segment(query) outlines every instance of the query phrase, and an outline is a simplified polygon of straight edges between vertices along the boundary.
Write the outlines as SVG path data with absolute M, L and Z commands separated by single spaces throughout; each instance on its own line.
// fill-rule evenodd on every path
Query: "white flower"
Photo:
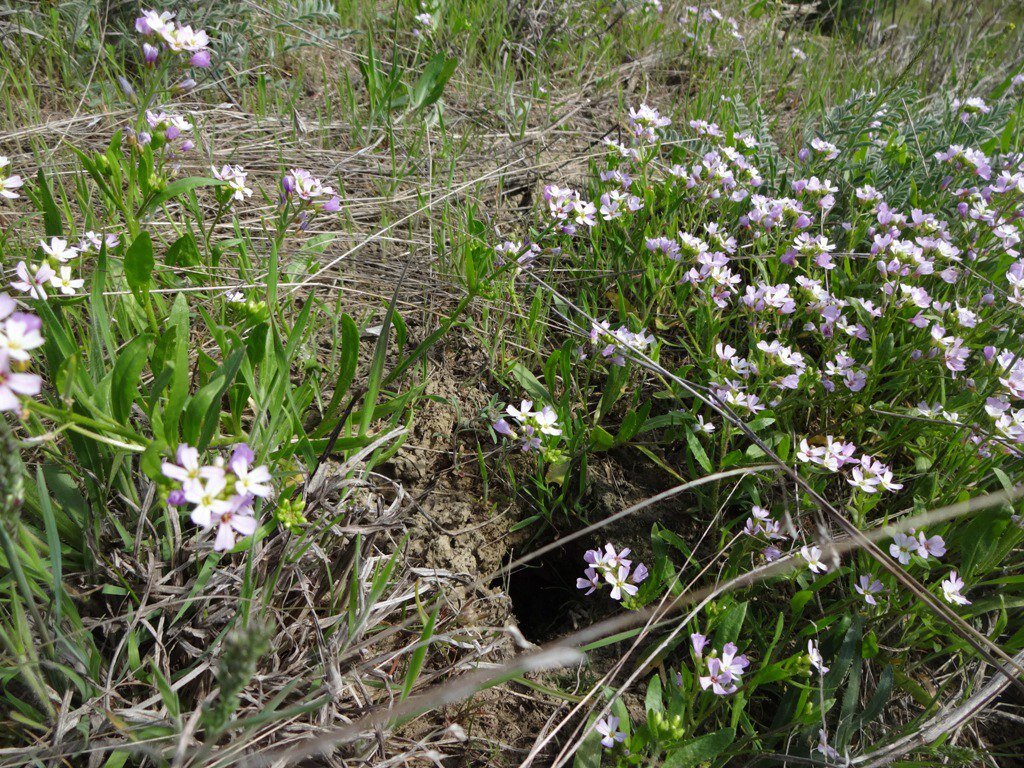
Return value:
M 173 18 L 175 14 L 170 12 L 158 12 L 154 10 L 143 10 L 141 16 L 137 19 L 135 24 L 137 31 L 143 34 L 154 34 L 163 35 L 174 28 Z
M 262 465 L 251 468 L 241 463 L 237 463 L 231 467 L 236 477 L 235 486 L 236 493 L 243 496 L 248 495 L 260 497 L 268 497 L 273 490 L 269 483 L 271 476 L 267 467 Z
M 807 563 L 810 570 L 815 573 L 823 573 L 828 570 L 827 566 L 821 561 L 822 551 L 818 546 L 813 545 L 809 547 L 805 546 L 801 547 L 799 554 Z
M 257 530 L 257 521 L 252 515 L 252 508 L 246 505 L 247 497 L 234 497 L 229 503 L 229 509 L 221 513 L 215 521 L 218 525 L 218 529 L 214 545 L 214 551 L 225 551 L 234 547 L 237 533 L 243 536 L 251 536 Z
M 225 181 L 227 186 L 232 192 L 231 198 L 238 202 L 242 202 L 253 194 L 252 189 L 246 186 L 247 172 L 239 165 L 230 166 L 225 164 L 219 169 L 215 166 L 212 167 L 212 174 L 217 180 Z
M 895 558 L 902 564 L 906 565 L 910 563 L 911 556 L 918 551 L 920 545 L 915 536 L 899 533 L 893 537 L 893 541 L 889 548 L 891 556 Z
M 697 424 L 694 428 L 694 432 L 700 432 L 709 435 L 715 432 L 717 428 L 713 422 L 707 421 L 699 414 L 697 417 Z
M 823 658 L 814 639 L 810 639 L 807 644 L 808 654 L 811 665 L 817 669 L 821 675 L 825 675 L 829 671 L 829 667 L 824 665 Z
M 839 760 L 841 756 L 835 749 L 828 744 L 827 732 L 823 729 L 819 729 L 819 742 L 815 749 L 818 752 L 830 760 Z
M 34 316 L 28 315 L 13 315 L 7 319 L 0 333 L 0 348 L 5 349 L 12 360 L 21 361 L 30 360 L 29 351 L 42 346 L 44 340 L 40 332 L 40 327 Z
M 40 246 L 44 253 L 60 262 L 68 262 L 78 257 L 79 253 L 78 249 L 74 247 L 69 247 L 68 241 L 62 238 L 56 237 L 52 237 L 48 243 L 40 239 Z
M 54 274 L 50 279 L 51 285 L 58 289 L 63 295 L 75 295 L 78 289 L 84 286 L 84 279 L 72 279 L 71 266 L 61 266 L 59 274 Z
M 120 242 L 119 236 L 112 234 L 105 234 L 90 230 L 85 232 L 83 238 L 78 246 L 79 252 L 98 251 L 105 242 L 108 249 L 115 248 Z
M 533 402 L 528 400 L 523 400 L 521 403 L 520 408 L 516 408 L 512 405 L 507 406 L 506 411 L 509 415 L 521 423 L 526 422 L 532 415 L 531 411 Z
M 194 480 L 186 484 L 183 490 L 186 501 L 195 505 L 190 516 L 193 523 L 205 529 L 210 528 L 221 515 L 232 511 L 234 506 L 230 500 L 220 498 L 227 484 L 223 473 L 209 477 L 204 484 L 199 480 Z
M 555 436 L 561 435 L 561 431 L 557 426 L 557 414 L 551 406 L 546 406 L 539 412 L 533 414 L 534 420 L 538 428 L 541 433 Z
M 206 32 L 202 30 L 195 30 L 189 25 L 182 25 L 163 29 L 158 32 L 170 49 L 175 52 L 187 52 L 194 53 L 204 49 L 209 45 L 209 38 Z
M 19 261 L 15 269 L 18 280 L 10 282 L 11 287 L 28 294 L 33 298 L 47 300 L 46 286 L 55 274 L 54 270 L 46 263 L 36 267 L 30 267 L 23 261 Z
M 956 571 L 951 571 L 948 578 L 942 581 L 941 585 L 944 598 L 949 602 L 958 605 L 970 605 L 972 602 L 962 595 L 961 592 L 965 585 L 963 581 L 958 575 Z
M 9 166 L 10 162 L 7 156 L 0 156 L 0 197 L 8 199 L 15 199 L 20 196 L 14 191 L 24 185 L 20 175 L 7 175 L 4 169 Z
M 164 462 L 161 468 L 162 474 L 170 479 L 176 480 L 184 484 L 189 482 L 198 480 L 203 474 L 203 468 L 199 462 L 199 453 L 197 449 L 184 444 L 179 444 L 176 454 L 176 462 Z

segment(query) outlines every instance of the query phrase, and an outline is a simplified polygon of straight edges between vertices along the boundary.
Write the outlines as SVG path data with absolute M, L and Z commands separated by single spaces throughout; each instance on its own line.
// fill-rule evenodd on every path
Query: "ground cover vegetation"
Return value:
M 0 763 L 13 766 L 490 765 L 500 766 L 1019 765 L 1024 745 L 1024 257 L 1024 61 L 1015 3 L 733 1 L 729 2 L 445 0 L 384 5 L 324 0 L 162 2 L 55 0 L 0 7 L 0 255 L 5 287 L 0 294 Z

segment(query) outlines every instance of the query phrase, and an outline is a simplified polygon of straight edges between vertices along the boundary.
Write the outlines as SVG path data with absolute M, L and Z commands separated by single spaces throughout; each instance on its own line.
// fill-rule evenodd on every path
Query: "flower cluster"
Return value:
M 929 537 L 922 531 L 911 530 L 907 533 L 897 533 L 889 547 L 890 555 L 904 565 L 909 565 L 915 557 L 922 561 L 926 561 L 930 558 L 941 559 L 946 553 L 946 544 L 942 536 L 936 535 Z M 966 585 L 954 569 L 940 584 L 943 596 L 948 602 L 957 605 L 969 605 L 970 601 L 960 593 Z M 871 583 L 868 577 L 862 576 L 857 591 L 865 596 L 867 602 L 874 604 L 870 593 L 880 591 L 882 587 L 878 582 Z
M 571 235 L 576 234 L 578 227 L 594 227 L 596 223 L 597 208 L 593 203 L 582 199 L 579 192 L 570 188 L 563 188 L 552 184 L 544 187 L 543 196 L 548 205 L 549 214 L 559 223 L 560 232 Z
M 660 129 L 671 125 L 671 121 L 668 117 L 661 115 L 658 110 L 645 104 L 641 104 L 639 108 L 630 108 L 629 113 L 629 125 L 630 131 L 635 138 L 643 142 L 652 143 L 658 139 Z
M 789 536 L 783 532 L 781 523 L 772 517 L 769 510 L 758 505 L 753 505 L 744 527 L 744 533 L 753 538 L 759 538 L 763 541 L 767 541 L 767 545 L 763 550 L 762 554 L 767 561 L 771 562 L 781 557 L 782 553 L 776 542 L 787 540 Z
M 283 200 L 291 203 L 297 210 L 297 217 L 300 228 L 304 228 L 316 212 L 338 212 L 341 208 L 340 198 L 331 186 L 327 185 L 308 171 L 303 169 L 291 169 L 282 178 Z
M 946 554 L 945 542 L 942 536 L 936 535 L 929 538 L 923 531 L 917 532 L 915 537 L 912 529 L 909 534 L 900 533 L 895 535 L 889 549 L 891 556 L 897 559 L 902 565 L 908 565 L 911 561 L 912 556 L 916 555 L 923 560 L 933 557 L 939 559 Z
M 971 119 L 969 131 L 954 122 L 922 142 L 918 193 L 908 196 L 892 179 L 892 137 L 899 118 L 876 95 L 858 94 L 867 106 L 856 131 L 813 135 L 792 163 L 727 121 L 728 109 L 679 122 L 681 140 L 663 141 L 668 120 L 646 103 L 629 111 L 626 139 L 606 141 L 607 151 L 590 187 L 548 186 L 544 195 L 562 257 L 608 252 L 617 274 L 640 274 L 642 279 L 603 283 L 581 306 L 600 307 L 603 295 L 643 316 L 680 369 L 713 397 L 776 438 L 813 425 L 842 424 L 842 434 L 803 437 L 793 453 L 801 474 L 836 473 L 815 485 L 865 515 L 877 505 L 889 515 L 891 499 L 920 474 L 905 467 L 927 466 L 938 429 L 952 441 L 940 448 L 944 470 L 999 456 L 1024 454 L 1024 362 L 1015 315 L 1024 304 L 1024 155 L 990 155 L 965 142 L 964 135 L 989 135 L 984 102 L 956 106 Z M 903 600 L 872 573 L 851 569 L 809 542 L 791 547 L 794 559 L 813 574 L 846 573 L 851 601 L 869 610 Z M 624 365 L 631 352 L 655 344 L 647 332 L 594 321 L 579 358 L 601 358 L 609 367 Z M 701 687 L 723 696 L 736 690 L 744 670 L 734 645 L 703 662 L 704 638 L 695 649 L 702 664 Z M 768 561 L 779 558 L 795 528 L 785 528 L 767 509 L 756 506 L 743 527 Z M 895 537 L 891 555 L 907 565 L 946 557 L 945 539 L 915 531 Z M 630 595 L 628 574 L 590 566 L 577 585 L 588 594 L 617 580 L 620 595 Z M 954 606 L 969 605 L 961 574 L 949 572 L 934 590 Z M 720 424 L 723 447 L 702 438 L 712 464 L 726 459 L 734 429 Z M 678 421 L 702 436 L 715 429 L 689 407 Z M 826 660 L 812 639 L 805 658 L 814 674 L 827 674 Z M 859 163 L 856 186 L 840 160 Z M 989 471 L 986 462 L 959 476 L 973 478 Z M 835 757 L 823 731 L 819 750 Z M 899 442 L 903 423 L 912 438 Z
M 953 99 L 952 106 L 954 110 L 959 110 L 959 118 L 963 123 L 968 123 L 973 116 L 987 114 L 991 112 L 991 108 L 981 97 L 969 97 L 963 100 Z
M 533 242 L 525 244 L 519 241 L 506 241 L 494 247 L 495 265 L 500 268 L 504 266 L 510 258 L 517 263 L 513 273 L 518 275 L 521 270 L 531 268 L 536 259 L 541 253 L 541 247 Z
M 701 633 L 693 633 L 690 638 L 695 658 L 704 665 L 704 673 L 698 678 L 702 689 L 706 690 L 711 689 L 714 694 L 722 696 L 734 693 L 738 690 L 738 684 L 742 682 L 742 677 L 750 663 L 746 656 L 738 653 L 738 647 L 732 642 L 724 644 L 720 655 L 716 649 L 705 657 L 704 650 L 710 641 Z
M 96 247 L 93 238 L 99 240 L 101 236 L 89 231 L 78 246 L 70 246 L 66 239 L 58 237 L 40 241 L 40 248 L 43 258 L 39 264 L 29 264 L 23 260 L 17 263 L 15 270 L 17 278 L 10 286 L 36 299 L 45 300 L 49 297 L 46 289 L 51 288 L 66 296 L 75 296 L 84 285 L 84 279 L 73 277 L 73 265 L 83 253 L 89 252 Z M 107 243 L 118 243 L 116 236 L 107 236 L 114 238 Z
M 219 169 L 215 166 L 211 167 L 212 176 L 221 181 L 225 182 L 225 186 L 217 191 L 222 204 L 228 204 L 233 201 L 242 202 L 253 194 L 253 190 L 246 184 L 247 173 L 242 166 L 225 164 Z
M 515 440 L 520 440 L 522 452 L 537 452 L 547 461 L 557 461 L 562 457 L 558 447 L 562 434 L 557 414 L 552 406 L 548 405 L 537 411 L 533 411 L 533 401 L 523 400 L 518 408 L 512 405 L 507 406 L 506 413 L 512 421 L 500 417 L 492 426 L 496 434 Z
M 632 332 L 624 325 L 612 330 L 608 321 L 592 324 L 590 335 L 590 342 L 593 347 L 598 350 L 601 358 L 613 366 L 624 367 L 627 360 L 635 353 L 645 353 L 655 342 L 655 337 L 642 330 L 636 333 Z M 581 351 L 580 358 L 585 360 L 588 356 L 587 352 Z
M 182 58 L 187 58 L 189 65 L 199 68 L 209 67 L 211 63 L 210 41 L 206 32 L 185 24 L 179 24 L 174 21 L 175 13 L 144 10 L 134 23 L 137 32 L 156 43 L 143 42 L 143 53 L 146 63 L 151 65 L 156 62 L 162 49 Z
M 39 375 L 28 372 L 32 351 L 42 346 L 44 342 L 41 320 L 35 315 L 16 311 L 17 305 L 8 293 L 1 293 L 0 298 L 0 371 L 0 412 L 22 411 L 22 397 L 33 397 L 41 392 L 42 380 Z
M 414 17 L 417 25 L 413 30 L 412 35 L 417 38 L 426 38 L 430 36 L 434 29 L 435 25 L 435 18 L 431 13 L 423 12 L 418 14 Z
M 189 119 L 181 115 L 162 111 L 146 110 L 145 118 L 148 129 L 139 132 L 134 136 L 137 143 L 141 145 L 151 144 L 155 149 L 161 149 L 170 157 L 188 152 L 195 148 L 195 142 L 192 136 L 193 126 Z
M 856 456 L 856 446 L 851 443 L 842 441 L 828 434 L 824 445 L 811 446 L 807 439 L 802 439 L 796 456 L 800 462 L 821 466 L 833 472 L 837 472 L 847 466 L 851 467 L 847 481 L 850 485 L 870 494 L 883 490 L 892 492 L 902 489 L 902 484 L 895 481 L 891 469 L 886 465 L 869 455 Z
M 639 585 L 648 577 L 649 573 L 644 563 L 637 563 L 634 568 L 632 560 L 628 558 L 631 551 L 628 547 L 617 552 L 611 543 L 607 543 L 603 549 L 588 550 L 583 557 L 587 564 L 583 578 L 577 578 L 577 588 L 585 591 L 585 595 L 592 594 L 606 585 L 610 586 L 610 598 L 621 602 L 626 596 L 631 597 L 637 594 Z
M 708 28 L 714 31 L 720 27 L 724 27 L 729 36 L 737 40 L 744 40 L 740 32 L 738 23 L 734 18 L 725 16 L 715 8 L 704 6 L 700 8 L 690 5 L 684 8 L 686 16 L 681 19 L 681 23 L 694 22 L 699 22 L 697 29 Z M 696 35 L 688 30 L 684 33 L 691 38 Z
M 235 446 L 227 462 L 219 455 L 212 464 L 201 465 L 198 449 L 184 444 L 178 446 L 174 461 L 165 461 L 162 466 L 163 476 L 179 484 L 168 493 L 167 502 L 170 506 L 190 506 L 190 520 L 205 531 L 217 528 L 214 546 L 215 551 L 225 551 L 235 546 L 236 536 L 251 536 L 259 525 L 254 515 L 253 505 L 256 499 L 269 497 L 273 491 L 270 472 L 265 465 L 254 466 L 254 454 L 247 444 L 242 443 Z

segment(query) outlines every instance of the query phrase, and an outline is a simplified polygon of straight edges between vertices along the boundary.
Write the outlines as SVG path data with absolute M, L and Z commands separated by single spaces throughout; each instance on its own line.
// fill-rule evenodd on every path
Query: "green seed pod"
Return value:
M 274 516 L 280 525 L 292 532 L 299 530 L 307 521 L 303 513 L 305 506 L 305 501 L 300 498 L 289 500 L 283 497 L 279 501 L 274 511 Z

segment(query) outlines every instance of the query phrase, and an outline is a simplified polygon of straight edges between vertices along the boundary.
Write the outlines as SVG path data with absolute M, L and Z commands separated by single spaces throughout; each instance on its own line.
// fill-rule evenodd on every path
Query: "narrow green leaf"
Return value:
M 164 434 L 168 445 L 177 445 L 179 438 L 178 428 L 180 417 L 188 397 L 189 383 L 188 347 L 189 337 L 189 309 L 185 294 L 178 294 L 171 309 L 170 320 L 174 330 L 174 350 L 172 359 L 173 375 L 166 405 L 163 414 Z
M 40 168 L 37 175 L 37 202 L 41 207 L 43 215 L 45 233 L 47 237 L 59 236 L 63 233 L 62 219 L 49 185 L 42 168 Z
M 439 604 L 428 619 L 421 634 L 418 646 L 411 656 L 408 669 L 406 675 L 401 698 L 406 699 L 411 693 L 424 664 L 440 608 Z
M 145 334 L 130 341 L 118 358 L 113 370 L 111 384 L 111 413 L 118 422 L 125 423 L 129 416 L 132 403 L 140 393 L 139 384 L 142 371 L 148 361 L 150 347 L 154 340 L 153 335 Z
M 314 437 L 319 438 L 331 431 L 334 426 L 334 419 L 341 407 L 342 399 L 349 390 L 356 373 L 358 360 L 359 338 L 359 332 L 355 323 L 349 315 L 345 314 L 340 318 L 341 346 L 339 353 L 337 376 L 331 398 L 324 412 L 323 421 L 314 432 Z
M 373 414 L 382 383 L 383 373 L 387 352 L 387 347 L 398 297 L 404 278 L 404 273 L 400 278 L 387 309 L 375 349 L 369 373 L 366 393 L 359 426 L 359 435 L 366 435 L 373 420 Z

